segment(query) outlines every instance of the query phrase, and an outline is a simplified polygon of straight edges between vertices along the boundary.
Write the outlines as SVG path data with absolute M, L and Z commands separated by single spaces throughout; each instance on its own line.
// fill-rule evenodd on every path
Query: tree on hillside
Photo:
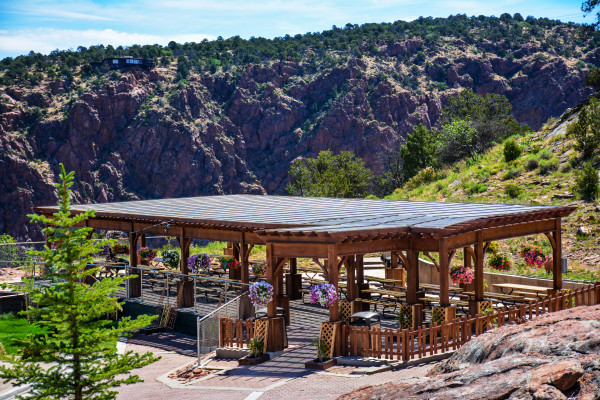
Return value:
M 373 176 L 371 171 L 364 164 L 363 160 L 355 156 L 352 152 L 344 151 L 334 156 L 331 150 L 321 151 L 316 158 L 298 159 L 291 164 L 289 172 L 290 181 L 286 189 L 289 194 L 295 196 L 358 198 L 367 196 L 372 185 Z
M 497 94 L 487 94 L 485 97 L 473 92 L 471 88 L 463 90 L 458 96 L 451 97 L 443 110 L 441 118 L 441 124 L 445 125 L 457 120 L 464 120 L 469 118 L 477 134 L 474 140 L 473 146 L 476 152 L 481 152 L 488 148 L 495 142 L 501 141 L 515 134 L 521 133 L 527 127 L 521 127 L 518 123 L 511 115 L 512 106 L 505 96 Z
M 477 132 L 469 118 L 465 119 L 453 120 L 453 122 L 443 125 L 438 134 L 439 146 L 439 160 L 443 163 L 452 163 L 466 158 L 470 158 L 476 155 L 476 148 Z
M 586 0 L 582 5 L 582 10 L 585 14 L 589 14 L 600 4 L 600 0 Z M 596 20 L 590 24 L 585 25 L 588 29 L 593 30 L 597 29 L 600 24 L 600 12 L 596 13 Z
M 434 133 L 428 130 L 423 124 L 420 124 L 413 128 L 413 132 L 407 136 L 406 144 L 401 147 L 400 152 L 403 162 L 403 178 L 405 181 L 413 177 L 421 170 L 427 167 L 436 165 L 437 147 Z
M 92 255 L 101 251 L 103 243 L 95 243 L 88 239 L 91 228 L 75 228 L 95 214 L 92 210 L 76 215 L 71 214 L 70 198 L 74 172 L 67 174 L 61 163 L 60 183 L 57 183 L 60 210 L 51 217 L 31 214 L 32 221 L 46 224 L 44 231 L 48 236 L 50 244 L 44 250 L 30 252 L 43 258 L 48 266 L 48 277 L 53 283 L 47 286 L 28 285 L 19 289 L 27 292 L 36 308 L 30 308 L 28 312 L 35 322 L 45 333 L 34 337 L 29 337 L 22 342 L 22 356 L 9 358 L 11 365 L 0 366 L 0 377 L 6 381 L 11 380 L 16 384 L 32 384 L 32 390 L 25 398 L 32 399 L 115 399 L 117 393 L 110 388 L 141 381 L 137 376 L 127 374 L 133 369 L 141 367 L 157 360 L 151 353 L 136 354 L 130 351 L 124 354 L 117 354 L 116 344 L 120 336 L 149 324 L 153 318 L 143 315 L 134 320 L 123 318 L 117 322 L 107 319 L 122 308 L 114 294 L 128 277 L 106 278 L 91 285 L 83 283 L 86 277 L 91 277 L 98 269 L 86 270 L 86 266 L 93 261 Z
M 587 106 L 584 106 L 581 110 L 576 121 L 568 125 L 566 133 L 575 139 L 575 149 L 581 152 L 583 159 L 589 159 L 600 145 L 600 102 L 597 98 L 592 98 Z

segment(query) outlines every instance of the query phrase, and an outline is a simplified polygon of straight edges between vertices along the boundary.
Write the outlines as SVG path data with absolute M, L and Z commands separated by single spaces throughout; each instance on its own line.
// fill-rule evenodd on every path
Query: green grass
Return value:
M 6 314 L 0 314 L 0 342 L 4 347 L 7 354 L 15 355 L 19 353 L 19 347 L 17 343 L 20 340 L 33 335 L 41 333 L 43 330 L 36 325 L 28 323 L 27 318 L 21 317 L 11 313 Z

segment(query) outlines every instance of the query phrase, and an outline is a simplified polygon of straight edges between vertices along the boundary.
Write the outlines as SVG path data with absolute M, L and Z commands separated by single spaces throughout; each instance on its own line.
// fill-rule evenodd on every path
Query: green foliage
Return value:
M 14 243 L 15 242 L 14 238 L 10 235 L 6 233 L 5 233 L 1 235 L 0 236 L 0 244 L 10 243 Z
M 435 181 L 439 178 L 437 171 L 432 167 L 427 167 L 419 172 L 419 173 L 407 181 L 404 188 L 408 190 L 413 190 L 421 186 L 421 185 L 425 185 Z
M 549 160 L 543 159 L 545 160 L 540 161 L 539 166 L 540 174 L 542 175 L 546 175 L 551 172 L 554 171 L 558 170 L 558 166 L 559 162 L 558 159 L 553 159 Z
M 505 180 L 511 180 L 519 176 L 520 174 L 519 170 L 513 167 L 511 167 L 502 175 L 502 179 Z
M 511 139 L 513 138 L 507 140 L 504 144 L 503 155 L 504 153 L 504 158 L 506 162 L 511 162 L 517 159 L 521 156 L 522 152 L 522 150 L 520 146 L 516 143 L 515 139 Z
M 293 162 L 289 170 L 290 182 L 286 189 L 290 195 L 298 196 L 360 198 L 368 195 L 372 184 L 373 176 L 370 170 L 364 166 L 362 159 L 355 157 L 352 152 L 341 152 L 335 157 L 331 151 L 321 151 L 316 158 L 300 159 Z
M 467 193 L 471 195 L 482 193 L 488 190 L 488 186 L 482 183 L 475 183 L 468 189 Z
M 256 337 L 252 337 L 250 341 L 249 345 L 251 352 L 251 356 L 254 357 L 260 357 L 264 352 L 264 343 Z
M 600 101 L 594 98 L 592 98 L 587 106 L 583 107 L 578 116 L 578 120 L 568 125 L 567 130 L 567 135 L 572 137 L 576 140 L 575 149 L 581 152 L 583 159 L 589 159 L 600 145 Z
M 442 126 L 438 136 L 439 144 L 439 160 L 443 163 L 452 163 L 467 158 L 475 157 L 476 151 L 477 132 L 469 118 L 466 119 L 461 119 L 455 120 Z
M 527 159 L 525 163 L 525 167 L 527 171 L 531 171 L 537 169 L 539 165 L 539 161 L 538 161 L 537 157 L 531 157 Z
M 585 80 L 585 84 L 593 87 L 597 90 L 600 86 L 600 68 L 595 67 L 590 70 L 587 74 Z
M 149 364 L 157 359 L 150 353 L 134 353 L 130 351 L 122 355 L 117 353 L 116 344 L 120 336 L 149 324 L 153 318 L 144 315 L 135 319 L 123 318 L 117 322 L 107 319 L 107 315 L 113 315 L 122 308 L 115 294 L 127 277 L 106 278 L 89 285 L 84 283 L 86 279 L 96 273 L 98 269 L 85 269 L 93 260 L 93 254 L 99 253 L 105 243 L 93 242 L 87 238 L 92 228 L 77 228 L 95 213 L 91 210 L 72 216 L 70 201 L 74 172 L 67 174 L 61 163 L 60 181 L 57 185 L 59 211 L 51 217 L 40 215 L 31 215 L 32 221 L 46 225 L 43 231 L 47 234 L 50 244 L 40 251 L 30 252 L 46 260 L 48 277 L 55 283 L 48 286 L 27 285 L 19 288 L 29 294 L 31 301 L 40 307 L 28 309 L 30 316 L 45 334 L 28 336 L 20 343 L 23 354 L 29 357 L 9 357 L 10 365 L 0 366 L 0 378 L 13 381 L 15 385 L 32 384 L 32 390 L 27 398 L 36 399 L 92 398 L 115 399 L 117 393 L 110 388 L 141 381 L 136 375 L 129 375 L 130 370 Z
M 20 344 L 24 339 L 45 333 L 37 324 L 29 324 L 27 318 L 19 317 L 11 312 L 6 314 L 0 314 L 0 343 L 5 350 L 5 354 L 17 355 L 21 352 Z
M 462 91 L 459 95 L 450 98 L 446 107 L 444 107 L 441 118 L 441 124 L 446 125 L 458 120 L 470 120 L 476 133 L 472 138 L 472 144 L 473 152 L 480 153 L 490 147 L 496 142 L 498 142 L 516 134 L 521 134 L 526 131 L 531 130 L 526 126 L 521 127 L 518 123 L 511 115 L 512 106 L 505 96 L 491 93 L 485 96 L 485 97 L 475 93 L 470 88 Z
M 175 250 L 165 250 L 162 252 L 162 256 L 163 262 L 172 268 L 177 268 L 180 264 L 180 255 L 179 251 Z
M 421 170 L 427 167 L 436 165 L 437 148 L 434 134 L 423 125 L 421 124 L 413 128 L 413 132 L 407 136 L 406 144 L 402 145 L 400 149 L 400 154 L 403 161 L 403 178 L 405 181 L 413 177 Z
M 583 200 L 593 201 L 597 198 L 600 188 L 600 182 L 598 172 L 591 162 L 587 162 L 584 166 L 582 170 L 577 173 L 576 178 L 575 190 Z
M 522 191 L 521 187 L 515 184 L 510 183 L 512 184 L 508 184 L 505 188 L 505 193 L 511 198 L 517 198 L 521 195 Z
M 317 357 L 320 363 L 321 362 L 322 362 L 328 359 L 329 359 L 329 346 L 327 342 L 319 337 L 313 339 L 312 343 L 317 349 Z
M 499 243 L 496 241 L 492 241 L 487 248 L 486 251 L 489 254 L 494 254 L 498 253 L 499 249 Z

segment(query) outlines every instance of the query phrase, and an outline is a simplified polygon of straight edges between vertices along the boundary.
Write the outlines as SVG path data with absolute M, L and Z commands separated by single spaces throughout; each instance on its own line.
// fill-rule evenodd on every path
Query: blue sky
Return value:
M 592 15 L 584 18 L 580 8 L 582 1 L 536 0 L 523 1 L 507 0 L 486 1 L 462 0 L 415 1 L 399 0 L 308 0 L 296 1 L 272 0 L 256 1 L 222 0 L 218 1 L 196 0 L 171 1 L 165 0 L 141 0 L 101 1 L 79 0 L 26 0 L 12 1 L 0 0 L 0 58 L 25 54 L 32 50 L 46 54 L 55 49 L 76 49 L 78 45 L 110 44 L 114 45 L 149 44 L 159 43 L 165 45 L 170 41 L 188 42 L 214 39 L 219 36 L 226 38 L 237 35 L 246 38 L 253 36 L 272 37 L 330 29 L 332 25 L 343 26 L 347 23 L 360 24 L 368 22 L 390 22 L 398 20 L 411 20 L 421 16 L 445 17 L 451 14 L 484 15 L 500 15 L 505 12 L 513 14 L 519 12 L 525 17 L 529 15 L 578 22 L 592 22 Z

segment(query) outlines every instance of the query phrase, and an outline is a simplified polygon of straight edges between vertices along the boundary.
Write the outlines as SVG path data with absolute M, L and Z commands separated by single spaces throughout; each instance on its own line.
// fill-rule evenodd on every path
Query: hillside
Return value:
M 565 136 L 566 126 L 576 120 L 578 112 L 568 112 L 560 119 L 552 119 L 539 131 L 516 140 L 523 150 L 521 157 L 509 163 L 504 161 L 503 144 L 498 144 L 477 159 L 460 162 L 436 172 L 429 168 L 423 171 L 387 198 L 397 200 L 409 200 L 508 203 L 556 205 L 577 205 L 577 211 L 563 221 L 563 256 L 568 258 L 568 278 L 597 280 L 600 275 L 600 256 L 597 251 L 600 246 L 600 207 L 595 203 L 577 200 L 573 193 L 576 178 L 575 173 L 581 167 L 579 154 L 573 149 L 573 139 Z M 546 275 L 543 270 L 533 270 L 526 267 L 518 254 L 523 244 L 527 242 L 541 246 L 547 254 L 551 254 L 551 246 L 543 234 L 536 237 L 513 239 L 500 242 L 500 251 L 510 255 L 515 265 L 514 271 L 529 274 Z
M 468 87 L 482 94 L 493 92 L 505 95 L 511 102 L 515 119 L 537 130 L 549 117 L 558 116 L 593 93 L 582 83 L 589 67 L 600 64 L 599 36 L 579 38 L 577 25 L 504 14 L 500 18 L 459 16 L 382 24 L 350 25 L 328 31 L 267 40 L 234 38 L 210 42 L 117 48 L 100 46 L 6 59 L 0 63 L 0 201 L 0 230 L 19 238 L 39 238 L 39 229 L 29 226 L 26 216 L 34 205 L 55 202 L 53 179 L 59 161 L 77 173 L 76 202 L 97 202 L 228 193 L 284 193 L 289 165 L 297 157 L 313 157 L 324 149 L 352 151 L 377 173 L 382 173 L 381 157 L 419 123 L 435 127 L 447 98 Z M 153 57 L 159 65 L 151 71 L 121 72 L 90 68 L 88 63 L 113 55 Z

